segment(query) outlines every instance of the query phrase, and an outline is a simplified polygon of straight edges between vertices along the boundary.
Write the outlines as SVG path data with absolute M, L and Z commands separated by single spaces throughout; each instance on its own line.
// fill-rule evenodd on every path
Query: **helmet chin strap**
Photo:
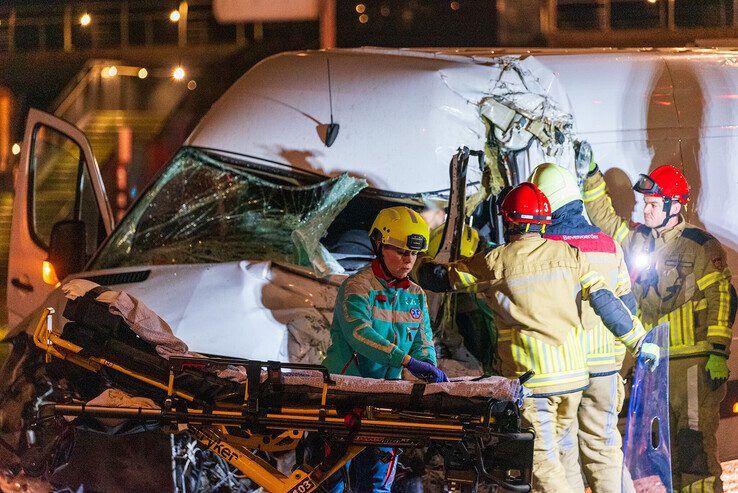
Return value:
M 665 213 L 665 217 L 662 223 L 656 228 L 659 229 L 665 227 L 672 217 L 677 216 L 671 214 L 672 204 L 673 203 L 672 199 L 664 198 L 663 210 Z
M 505 242 L 509 242 L 511 237 L 515 235 L 520 235 L 528 233 L 537 233 L 543 235 L 545 232 L 545 224 L 540 225 L 536 224 L 524 224 L 508 223 L 503 232 L 503 236 L 505 240 Z
M 383 255 L 383 244 L 379 241 L 372 239 L 372 246 L 376 257 L 385 275 L 392 281 L 398 280 L 389 270 L 384 260 Z

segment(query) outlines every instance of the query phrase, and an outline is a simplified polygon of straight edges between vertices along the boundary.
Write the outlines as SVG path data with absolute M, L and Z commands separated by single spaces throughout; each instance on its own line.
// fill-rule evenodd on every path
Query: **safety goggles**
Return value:
M 640 174 L 637 183 L 632 187 L 635 191 L 645 195 L 664 195 L 655 181 L 645 174 Z

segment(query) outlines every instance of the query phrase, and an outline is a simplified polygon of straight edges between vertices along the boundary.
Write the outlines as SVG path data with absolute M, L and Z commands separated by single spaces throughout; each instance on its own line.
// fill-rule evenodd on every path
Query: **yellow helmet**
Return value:
M 551 207 L 552 212 L 572 201 L 582 199 L 581 192 L 576 178 L 570 171 L 565 168 L 552 163 L 544 163 L 539 165 L 535 168 L 528 181 L 533 183 L 548 197 Z
M 380 211 L 370 229 L 370 237 L 381 236 L 381 243 L 390 245 L 406 250 L 424 252 L 428 251 L 429 237 L 429 227 L 420 214 L 406 206 L 394 206 Z
M 478 231 L 471 226 L 465 225 L 461 240 L 460 251 L 460 255 L 463 257 L 472 257 L 476 251 L 480 240 Z M 445 225 L 440 225 L 431 232 L 430 239 L 430 244 L 428 250 L 428 255 L 435 257 L 440 249 L 440 243 L 442 238 Z

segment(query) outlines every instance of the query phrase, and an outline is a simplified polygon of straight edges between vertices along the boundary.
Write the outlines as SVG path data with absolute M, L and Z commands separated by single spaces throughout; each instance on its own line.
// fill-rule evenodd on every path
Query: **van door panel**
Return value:
M 676 127 L 677 113 L 673 103 L 673 89 L 667 66 L 662 57 L 650 57 L 637 53 L 620 53 L 615 60 L 612 54 L 590 54 L 582 56 L 561 55 L 539 57 L 539 61 L 557 75 L 569 98 L 573 112 L 577 134 L 615 132 L 649 129 L 666 129 Z
M 735 69 L 735 62 L 722 56 L 713 56 L 695 55 L 690 57 L 668 58 L 669 70 L 674 81 L 674 93 L 679 115 L 679 121 L 682 128 L 709 129 L 724 127 L 730 128 L 736 125 L 735 116 L 738 111 L 738 73 Z
M 113 221 L 98 166 L 87 140 L 82 131 L 70 124 L 42 111 L 31 109 L 28 114 L 20 162 L 16 177 L 8 272 L 8 285 L 7 294 L 9 323 L 12 328 L 42 303 L 55 286 L 43 282 L 42 273 L 42 262 L 47 259 L 51 229 L 58 220 L 77 219 L 86 223 L 86 237 L 79 240 L 85 242 L 87 255 L 94 253 L 102 236 L 107 236 L 112 229 Z
M 581 133 L 581 137 L 591 143 L 593 147 L 594 157 L 604 174 L 615 209 L 619 215 L 643 222 L 643 202 L 631 188 L 639 174 L 648 172 L 661 164 L 673 164 L 681 161 L 681 154 L 678 140 L 667 137 L 671 134 L 669 130 L 650 129 L 649 131 L 612 132 L 591 134 Z

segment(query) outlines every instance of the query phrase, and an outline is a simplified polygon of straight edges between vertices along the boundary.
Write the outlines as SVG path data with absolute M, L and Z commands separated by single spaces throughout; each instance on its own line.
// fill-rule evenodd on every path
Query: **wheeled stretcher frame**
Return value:
M 219 456 L 267 491 L 291 493 L 308 493 L 316 490 L 322 481 L 334 474 L 367 446 L 381 446 L 409 448 L 433 445 L 444 457 L 447 481 L 461 489 L 472 491 L 479 480 L 498 485 L 506 490 L 522 493 L 529 491 L 532 462 L 533 432 L 520 429 L 517 406 L 513 403 L 489 398 L 482 412 L 478 406 L 468 412 L 432 412 L 371 405 L 354 407 L 350 400 L 332 404 L 329 394 L 334 381 L 323 366 L 251 361 L 233 358 L 171 357 L 168 361 L 169 379 L 161 380 L 95 354 L 68 340 L 53 329 L 52 318 L 53 309 L 47 308 L 40 318 L 33 335 L 34 344 L 44 351 L 47 364 L 59 359 L 94 373 L 111 371 L 151 388 L 160 398 L 158 407 L 117 407 L 89 405 L 77 399 L 45 405 L 39 411 L 36 426 L 67 416 L 101 419 L 114 418 L 158 424 L 157 428 L 173 433 L 187 432 L 203 446 Z M 247 377 L 239 396 L 233 392 L 215 399 L 205 399 L 175 384 L 182 373 L 200 372 L 212 379 L 215 372 L 235 366 L 246 367 Z M 317 465 L 299 464 L 290 475 L 285 475 L 257 454 L 298 449 L 307 432 L 320 436 L 329 449 Z M 282 370 L 308 370 L 321 372 L 323 383 L 318 403 L 283 400 L 284 380 L 290 374 Z

